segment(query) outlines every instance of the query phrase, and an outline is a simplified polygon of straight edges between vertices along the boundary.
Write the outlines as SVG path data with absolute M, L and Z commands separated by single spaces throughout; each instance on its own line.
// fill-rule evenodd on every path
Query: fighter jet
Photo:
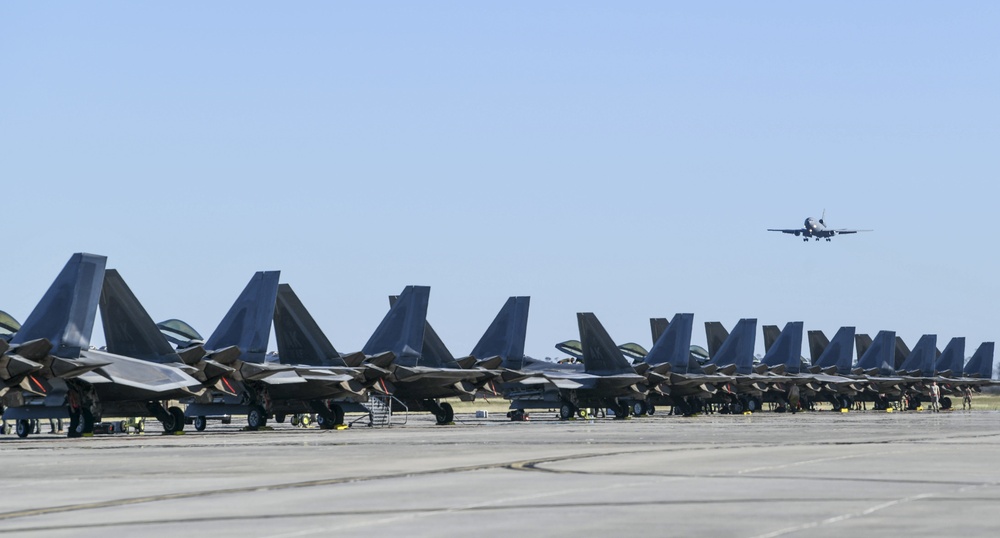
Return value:
M 820 219 L 809 217 L 805 219 L 803 228 L 791 229 L 768 229 L 767 231 L 781 232 L 787 234 L 792 234 L 798 237 L 803 237 L 803 241 L 807 241 L 813 237 L 817 242 L 822 238 L 829 242 L 835 235 L 852 234 L 863 232 L 868 232 L 873 230 L 833 229 L 827 228 L 825 222 L 825 209 Z
M 105 256 L 78 253 L 73 255 L 40 302 L 11 340 L 11 347 L 22 348 L 44 339 L 51 345 L 51 359 L 43 376 L 31 377 L 39 385 L 38 390 L 8 394 L 4 418 L 18 420 L 18 434 L 23 437 L 28 435 L 27 425 L 31 419 L 48 418 L 70 418 L 68 435 L 72 438 L 92 433 L 94 424 L 103 416 L 154 416 L 162 422 L 165 430 L 172 431 L 183 421 L 183 411 L 177 407 L 166 407 L 163 402 L 188 396 L 200 390 L 200 383 L 180 369 L 90 349 L 89 342 L 95 319 L 106 263 Z
M 324 375 L 330 369 L 355 368 L 359 373 L 357 380 L 367 390 L 366 394 L 334 398 L 326 404 L 335 415 L 337 424 L 342 424 L 345 411 L 359 411 L 373 413 L 376 405 L 370 397 L 372 393 L 388 394 L 388 380 L 391 376 L 391 365 L 395 357 L 391 351 L 374 356 L 367 356 L 361 352 L 346 354 L 339 353 L 288 284 L 279 284 L 274 316 L 274 327 L 278 348 L 278 363 L 285 365 L 294 365 L 299 375 L 307 377 Z M 320 414 L 319 426 L 324 427 L 326 422 Z
M 765 345 L 767 350 L 760 363 L 767 368 L 767 372 L 784 376 L 788 379 L 783 391 L 771 391 L 765 394 L 765 400 L 782 404 L 787 403 L 789 385 L 794 384 L 799 387 L 802 408 L 808 408 L 810 401 L 827 399 L 838 406 L 844 397 L 852 398 L 860 391 L 864 389 L 865 383 L 855 379 L 823 372 L 820 366 L 815 372 L 807 368 L 803 370 L 803 359 L 800 355 L 803 331 L 803 322 L 788 322 L 769 345 Z M 835 350 L 842 349 L 838 346 L 828 347 L 831 364 L 843 360 L 839 357 L 832 357 Z M 848 354 L 846 364 L 848 371 L 850 366 L 850 354 L 849 337 L 840 336 L 842 342 L 846 337 Z M 765 326 L 765 337 L 774 336 L 774 326 Z M 825 357 L 817 362 L 827 361 Z
M 405 410 L 423 410 L 433 413 L 439 425 L 451 424 L 454 417 L 453 407 L 447 402 L 440 402 L 442 398 L 458 397 L 464 400 L 474 400 L 477 391 L 487 382 L 499 376 L 500 372 L 472 365 L 465 369 L 451 354 L 432 330 L 428 330 L 426 319 L 430 288 L 426 286 L 407 286 L 399 296 L 391 301 L 390 311 L 362 349 L 363 354 L 373 356 L 392 351 L 396 358 L 391 368 L 392 373 L 388 389 L 395 399 L 393 405 Z
M 647 390 L 645 376 L 638 374 L 625 358 L 594 314 L 590 313 L 577 313 L 583 353 L 583 371 L 553 365 L 546 368 L 529 369 L 525 368 L 516 372 L 521 378 L 517 385 L 527 388 L 534 386 L 536 390 L 525 390 L 514 387 L 506 387 L 504 397 L 511 400 L 512 415 L 527 409 L 559 407 L 560 419 L 567 420 L 585 408 L 609 408 L 614 412 L 616 420 L 626 418 L 631 412 L 630 401 L 644 399 Z
M 670 405 L 674 414 L 693 415 L 701 410 L 705 401 L 713 397 L 719 389 L 730 384 L 736 379 L 732 376 L 718 373 L 708 374 L 703 371 L 698 361 L 699 355 L 692 352 L 691 337 L 694 314 L 677 313 L 668 324 L 667 319 L 655 318 L 650 320 L 651 330 L 654 340 L 654 345 L 641 361 L 648 367 L 644 371 L 649 389 L 646 399 L 632 402 L 634 415 L 654 414 L 656 405 Z
M 364 370 L 343 365 L 296 365 L 267 361 L 267 348 L 272 322 L 279 308 L 277 302 L 280 272 L 264 271 L 255 274 L 217 328 L 203 345 L 212 357 L 235 370 L 226 376 L 227 391 L 217 387 L 190 401 L 185 415 L 193 419 L 198 430 L 203 429 L 207 417 L 214 415 L 246 415 L 249 429 L 261 429 L 271 417 L 281 423 L 286 415 L 300 413 L 317 413 L 319 426 L 325 430 L 344 424 L 344 412 L 337 401 L 365 399 Z M 291 353 L 286 347 L 286 361 L 291 359 Z

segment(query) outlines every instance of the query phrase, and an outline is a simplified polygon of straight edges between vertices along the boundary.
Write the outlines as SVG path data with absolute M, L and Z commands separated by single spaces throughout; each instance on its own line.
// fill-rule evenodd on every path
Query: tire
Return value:
M 453 422 L 454 418 L 454 413 L 453 408 L 450 403 L 445 402 L 439 404 L 440 409 L 440 413 L 436 414 L 437 420 L 437 425 L 445 425 Z
M 276 414 L 274 418 L 274 420 L 278 423 L 284 423 L 286 419 L 286 415 L 284 414 Z
M 317 423 L 320 429 L 325 430 L 334 429 L 334 422 L 328 419 L 321 414 L 317 416 Z
M 30 434 L 33 428 L 30 420 L 26 419 L 21 419 L 16 421 L 16 433 L 19 438 L 27 438 Z
M 300 422 L 300 420 L 298 414 L 293 414 L 290 420 L 290 424 L 293 426 L 299 426 Z
M 184 412 L 178 407 L 173 406 L 167 409 L 167 418 L 160 420 L 165 433 L 170 433 L 179 432 L 183 430 L 185 422 Z
M 330 411 L 333 417 L 333 424 L 336 426 L 343 425 L 344 423 L 345 413 L 342 406 L 336 403 L 330 403 L 329 406 Z M 443 409 L 446 405 L 449 411 L 451 410 L 451 405 L 446 403 L 441 405 Z M 453 410 L 451 413 L 451 418 L 453 418 Z M 449 418 L 449 423 L 451 420 Z
M 193 424 L 196 430 L 200 432 L 205 431 L 207 424 L 207 418 L 204 416 L 198 416 L 194 418 Z
M 731 403 L 731 413 L 736 414 L 742 414 L 744 410 L 743 403 L 739 401 L 738 401 Z
M 560 406 L 559 415 L 560 420 L 568 420 L 573 417 L 574 413 L 574 406 L 568 403 L 564 403 Z
M 247 417 L 248 426 L 252 429 L 256 430 L 265 427 L 267 422 L 267 416 L 265 410 L 260 405 L 255 405 L 250 408 Z
M 631 409 L 632 413 L 636 416 L 642 416 L 647 414 L 647 404 L 643 401 L 637 401 L 632 404 Z
M 752 412 L 756 412 L 760 410 L 760 403 L 754 398 L 748 398 L 746 404 L 746 410 Z
M 647 407 L 646 414 L 650 416 L 654 415 L 656 410 L 654 405 L 652 404 L 647 404 Z
M 951 409 L 952 405 L 952 401 L 949 396 L 945 396 L 940 399 L 940 408 L 943 410 Z

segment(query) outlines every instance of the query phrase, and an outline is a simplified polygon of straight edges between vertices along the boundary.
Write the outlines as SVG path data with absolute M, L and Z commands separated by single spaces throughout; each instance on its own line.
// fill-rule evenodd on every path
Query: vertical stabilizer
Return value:
M 894 331 L 880 331 L 862 356 L 858 359 L 858 366 L 864 370 L 868 370 L 877 369 L 880 375 L 895 375 L 894 361 L 896 336 Z
M 729 338 L 729 333 L 720 322 L 706 322 L 705 324 L 707 344 L 709 357 L 715 357 L 722 344 Z
M 92 254 L 76 253 L 70 259 L 42 298 L 14 336 L 11 343 L 18 344 L 41 338 L 47 339 L 52 345 L 52 355 L 64 358 L 75 358 L 88 347 L 95 320 L 106 263 L 106 257 Z
M 865 353 L 872 344 L 872 339 L 868 334 L 860 333 L 855 336 L 856 351 L 859 358 L 865 354 Z
M 389 351 L 393 352 L 396 357 L 395 364 L 403 366 L 416 366 L 420 360 L 423 346 L 426 317 L 429 301 L 430 286 L 407 286 L 398 297 L 378 327 L 363 348 L 362 352 L 367 355 L 375 355 Z
M 593 313 L 577 313 L 578 324 L 583 352 L 584 372 L 602 375 L 611 375 L 625 373 L 634 373 L 635 371 L 615 344 L 602 325 Z
M 769 351 L 781 334 L 781 330 L 775 325 L 764 325 L 762 328 L 764 340 L 765 355 Z
M 808 331 L 808 340 L 810 352 L 810 360 L 812 365 L 818 365 L 819 358 L 822 354 L 830 342 L 822 331 L 818 330 Z
M 279 361 L 283 364 L 290 364 L 320 366 L 346 366 L 340 355 L 301 302 L 289 284 L 279 284 L 278 289 L 273 320 L 279 355 Z
M 650 325 L 652 337 L 652 342 L 655 344 L 667 329 L 670 321 L 665 318 L 650 318 Z
M 838 374 L 849 374 L 851 371 L 853 355 L 853 345 L 855 338 L 855 327 L 841 327 L 838 331 L 825 347 L 819 356 L 813 359 L 813 364 L 822 368 L 826 368 L 835 367 Z
M 117 270 L 111 269 L 105 272 L 99 305 L 107 350 L 114 354 L 159 363 L 180 363 L 181 359 L 123 279 Z
M 755 346 L 756 328 L 757 320 L 752 318 L 745 318 L 740 320 L 720 347 L 715 355 L 711 357 L 710 362 L 721 367 L 736 364 L 738 373 L 744 375 L 752 372 L 753 364 L 753 354 Z
M 963 371 L 965 351 L 965 337 L 954 337 L 949 342 L 943 351 L 938 357 L 935 367 L 935 372 L 950 372 L 952 376 L 961 376 Z
M 762 360 L 764 364 L 770 367 L 785 365 L 787 374 L 798 374 L 801 370 L 801 352 L 804 322 L 788 322 L 776 337 L 770 348 L 765 354 Z M 767 333 L 765 330 L 765 338 Z
M 906 372 L 919 371 L 921 376 L 930 377 L 934 375 L 934 364 L 936 357 L 937 335 L 922 335 L 916 344 L 900 366 L 898 370 Z M 897 336 L 897 343 L 900 341 Z
M 473 349 L 471 355 L 478 360 L 499 356 L 503 359 L 503 367 L 517 370 L 523 367 L 525 340 L 529 309 L 530 297 L 524 296 L 509 298 Z
M 275 308 L 280 271 L 262 271 L 255 274 L 230 309 L 220 324 L 205 343 L 206 350 L 217 350 L 236 345 L 241 352 L 240 360 L 251 363 L 264 363 L 271 329 L 272 320 Z
M 429 367 L 440 368 L 461 368 L 450 351 L 436 332 L 428 322 L 425 323 L 421 356 L 420 365 Z
M 671 372 L 683 373 L 687 371 L 689 362 L 694 313 L 679 313 L 674 316 L 660 336 L 655 342 L 645 360 L 648 364 L 655 365 L 666 363 L 671 363 Z M 652 325 L 655 320 L 650 320 Z
M 994 368 L 994 360 L 995 342 L 984 342 L 979 346 L 974 354 L 965 366 L 964 373 L 967 376 L 985 379 L 992 379 Z

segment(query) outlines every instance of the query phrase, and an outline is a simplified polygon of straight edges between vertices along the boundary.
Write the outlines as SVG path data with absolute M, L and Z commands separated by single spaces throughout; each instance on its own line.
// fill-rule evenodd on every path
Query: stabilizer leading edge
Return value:
M 615 344 L 602 325 L 593 313 L 577 313 L 578 324 L 583 352 L 583 360 L 586 373 L 601 375 L 611 375 L 625 373 L 635 374 L 635 371 Z
M 801 351 L 804 322 L 788 322 L 775 338 L 771 346 L 762 359 L 762 363 L 770 367 L 785 366 L 785 371 L 790 374 L 797 374 L 801 372 Z
M 347 366 L 345 362 L 292 289 L 289 284 L 279 284 L 278 289 L 273 320 L 279 355 L 279 359 L 282 364 L 293 364 L 315 366 Z
M 503 360 L 503 367 L 515 370 L 523 368 L 524 350 L 529 309 L 530 297 L 510 297 L 485 332 L 470 354 L 478 360 L 482 360 L 499 355 Z
M 100 299 L 100 309 L 107 350 L 114 354 L 159 363 L 180 363 L 181 359 L 123 279 L 117 270 L 109 269 L 105 273 Z
M 367 355 L 377 355 L 391 350 L 396 356 L 396 364 L 404 366 L 417 366 L 421 357 L 429 298 L 430 286 L 407 286 L 400 295 L 364 347 L 362 352 Z
M 72 256 L 43 297 L 11 340 L 11 346 L 38 339 L 47 339 L 52 345 L 51 354 L 64 358 L 77 358 L 83 350 L 88 349 L 97 311 L 106 264 L 106 257 L 92 254 L 77 253 Z
M 690 354 L 690 349 L 693 327 L 694 313 L 677 313 L 671 320 L 654 344 L 644 361 L 653 366 L 665 363 L 671 364 L 671 371 L 683 372 L 687 370 Z M 656 332 L 657 324 L 655 318 L 650 320 L 652 329 Z
M 236 345 L 242 351 L 239 359 L 248 363 L 264 363 L 271 329 L 271 325 L 275 307 L 280 271 L 263 271 L 255 274 L 217 328 L 204 344 L 207 350 L 217 350 Z

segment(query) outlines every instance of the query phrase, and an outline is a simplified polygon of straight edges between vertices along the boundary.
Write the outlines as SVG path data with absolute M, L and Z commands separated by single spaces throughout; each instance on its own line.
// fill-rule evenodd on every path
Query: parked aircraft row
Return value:
M 856 401 L 869 401 L 882 409 L 905 394 L 917 402 L 935 381 L 949 392 L 991 384 L 994 343 L 982 343 L 968 363 L 964 362 L 965 340 L 956 337 L 939 353 L 934 335 L 924 336 L 911 351 L 889 330 L 872 339 L 845 326 L 829 341 L 820 331 L 808 331 L 811 360 L 802 359 L 803 323 L 764 327 L 766 354 L 758 363 L 753 357 L 757 320 L 741 319 L 730 334 L 719 323 L 706 323 L 709 350 L 691 344 L 694 314 L 651 320 L 653 345 L 648 352 L 639 344 L 616 345 L 593 313 L 577 314 L 580 338 L 556 346 L 579 360 L 569 365 L 539 360 L 524 355 L 529 297 L 510 297 L 469 356 L 455 358 L 426 320 L 430 288 L 410 285 L 391 299 L 387 314 L 361 350 L 347 354 L 337 351 L 289 285 L 279 283 L 279 271 L 257 272 L 207 340 L 181 319 L 155 323 L 118 271 L 107 268 L 103 255 L 74 254 L 23 324 L 0 312 L 0 377 L 4 420 L 15 420 L 19 436 L 28 436 L 32 419 L 69 418 L 69 437 L 87 435 L 103 417 L 154 417 L 166 432 L 180 432 L 188 422 L 203 431 L 213 415 L 245 416 L 250 429 L 262 428 L 269 420 L 302 413 L 316 414 L 321 429 L 343 427 L 346 411 L 366 411 L 372 422 L 394 410 L 433 412 L 439 424 L 451 423 L 455 414 L 445 398 L 475 399 L 479 395 L 499 395 L 509 400 L 512 420 L 524 419 L 526 409 L 558 409 L 563 420 L 590 408 L 611 409 L 617 418 L 654 413 L 657 406 L 669 405 L 676 413 L 693 414 L 711 403 L 730 413 L 757 409 L 767 401 L 786 409 L 796 392 L 802 407 L 821 400 L 845 407 Z M 107 347 L 96 351 L 89 344 L 99 308 Z M 272 323 L 277 341 L 277 356 L 266 354 Z

